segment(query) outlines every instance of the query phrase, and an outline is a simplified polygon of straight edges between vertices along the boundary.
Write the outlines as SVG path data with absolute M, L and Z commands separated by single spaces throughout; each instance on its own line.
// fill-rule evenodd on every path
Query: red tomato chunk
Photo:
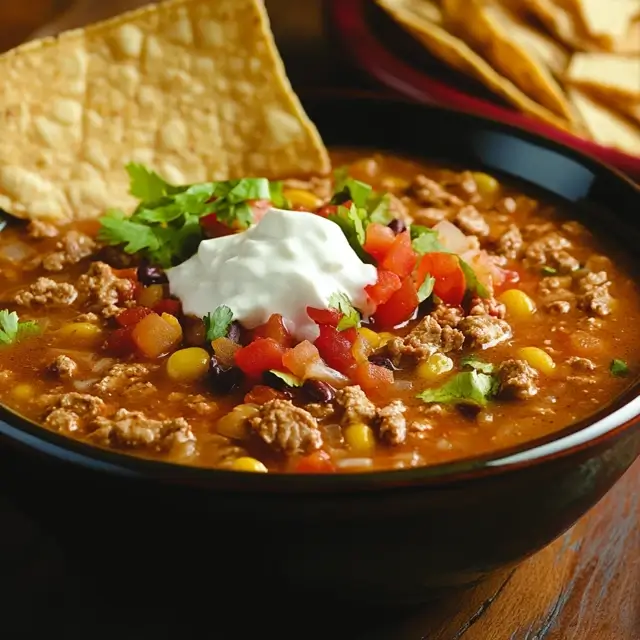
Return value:
M 236 365 L 249 377 L 257 377 L 266 371 L 273 369 L 281 369 L 283 365 L 282 361 L 285 350 L 278 342 L 271 338 L 258 338 L 236 352 L 234 356 Z

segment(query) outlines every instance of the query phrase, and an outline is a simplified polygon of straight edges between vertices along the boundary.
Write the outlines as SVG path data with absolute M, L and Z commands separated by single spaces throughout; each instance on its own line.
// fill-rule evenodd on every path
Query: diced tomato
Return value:
M 320 355 L 317 347 L 310 342 L 306 340 L 301 342 L 294 347 L 285 351 L 282 360 L 284 366 L 295 375 L 301 378 L 304 378 L 309 367 L 316 361 L 320 360 Z
M 113 269 L 112 267 L 112 271 L 115 276 L 120 279 L 129 279 L 137 282 L 137 268 Z
M 270 338 L 286 349 L 293 344 L 293 338 L 285 326 L 281 314 L 272 314 L 266 323 L 255 328 L 252 333 L 252 336 L 254 340 L 258 338 Z
M 367 394 L 380 395 L 384 394 L 394 382 L 394 375 L 392 371 L 384 367 L 373 364 L 369 362 L 365 362 L 358 364 L 353 375 L 353 379 L 356 384 L 360 385 Z
M 380 269 L 378 272 L 377 282 L 373 285 L 368 285 L 365 290 L 372 303 L 377 306 L 386 303 L 396 291 L 400 289 L 401 285 L 401 278 L 393 272 Z
M 218 221 L 217 217 L 215 213 L 211 213 L 200 218 L 200 224 L 206 237 L 213 238 L 226 236 L 234 234 L 235 232 L 232 228 Z
M 330 473 L 335 471 L 335 467 L 328 453 L 324 451 L 320 450 L 299 459 L 295 466 L 295 472 L 300 473 Z
M 337 211 L 337 205 L 323 205 L 317 209 L 315 213 L 320 216 L 326 218 L 330 215 L 334 215 Z
M 373 317 L 377 328 L 391 328 L 410 319 L 417 308 L 419 304 L 417 290 L 412 278 L 409 276 L 402 281 L 401 286 L 391 297 L 388 301 L 378 307 Z
M 393 272 L 401 278 L 404 278 L 411 274 L 416 264 L 417 259 L 417 255 L 413 249 L 409 232 L 405 231 L 396 236 L 391 247 L 380 264 L 380 268 Z
M 465 293 L 466 285 L 464 274 L 460 266 L 459 258 L 453 254 L 441 252 L 436 252 L 423 255 L 418 266 L 416 276 L 416 283 L 419 289 L 428 274 L 435 278 L 434 293 L 448 305 L 457 306 L 461 303 Z
M 248 404 L 256 404 L 261 405 L 272 400 L 279 399 L 285 399 L 288 397 L 284 393 L 266 385 L 255 385 L 244 397 L 244 402 Z
M 157 358 L 174 350 L 179 344 L 182 338 L 182 329 L 177 319 L 173 316 L 169 314 L 157 315 L 155 312 L 147 315 L 132 327 L 132 338 L 138 349 L 144 356 L 151 358 Z
M 327 365 L 343 374 L 348 376 L 355 366 L 356 362 L 352 351 L 352 347 L 358 332 L 353 329 L 343 331 L 339 331 L 335 328 L 329 325 L 320 325 L 320 335 L 314 343 Z
M 137 349 L 135 342 L 133 340 L 132 336 L 133 324 L 132 326 L 124 327 L 117 329 L 109 335 L 105 344 L 105 348 L 111 355 L 123 357 L 134 353 Z
M 371 223 L 366 228 L 365 242 L 363 246 L 365 251 L 379 262 L 383 260 L 388 253 L 394 243 L 396 236 L 392 229 L 384 225 L 377 223 Z
M 123 310 L 115 318 L 117 323 L 122 327 L 134 326 L 136 324 L 146 316 L 154 312 L 153 310 L 143 306 L 139 306 Z
M 166 298 L 161 300 L 153 306 L 153 311 L 159 314 L 166 313 L 176 316 L 182 315 L 182 309 L 180 301 L 174 299 Z
M 318 324 L 327 324 L 336 327 L 342 317 L 342 313 L 336 309 L 319 309 L 311 307 L 306 307 L 307 314 L 312 320 Z
M 236 365 L 247 375 L 251 377 L 256 377 L 260 375 L 265 371 L 272 369 L 281 369 L 283 365 L 284 348 L 272 338 L 259 338 L 236 351 L 234 357 Z

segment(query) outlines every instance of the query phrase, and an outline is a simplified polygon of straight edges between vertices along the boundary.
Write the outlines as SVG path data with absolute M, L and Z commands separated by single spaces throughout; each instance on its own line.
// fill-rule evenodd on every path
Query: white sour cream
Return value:
M 180 299 L 185 313 L 201 317 L 223 305 L 229 307 L 238 321 L 249 329 L 264 323 L 274 313 L 281 314 L 289 331 L 298 339 L 314 340 L 318 335 L 317 325 L 306 315 L 306 307 L 327 309 L 331 294 L 345 293 L 356 307 L 366 311 L 365 287 L 376 282 L 377 274 L 374 266 L 363 263 L 350 246 L 339 226 L 320 216 L 310 213 L 270 209 L 259 223 L 244 232 L 201 242 L 197 253 L 184 263 L 167 271 L 171 294 Z

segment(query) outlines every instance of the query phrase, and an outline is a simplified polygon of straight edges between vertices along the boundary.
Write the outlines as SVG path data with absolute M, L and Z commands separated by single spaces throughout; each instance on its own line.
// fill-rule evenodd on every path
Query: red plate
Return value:
M 329 17 L 346 52 L 356 65 L 389 89 L 396 93 L 420 102 L 442 106 L 479 115 L 513 125 L 555 140 L 592 156 L 615 167 L 636 179 L 640 179 L 640 158 L 580 138 L 502 105 L 480 85 L 446 68 L 427 53 L 423 47 L 390 18 L 371 0 L 332 0 L 328 3 Z

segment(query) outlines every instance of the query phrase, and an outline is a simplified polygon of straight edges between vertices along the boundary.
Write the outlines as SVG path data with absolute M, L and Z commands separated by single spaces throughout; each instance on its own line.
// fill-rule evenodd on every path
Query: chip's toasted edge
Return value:
M 105 173 L 106 189 L 91 190 L 91 184 L 70 186 L 72 198 L 65 191 L 64 180 L 55 175 L 55 168 L 45 173 L 14 160 L 5 160 L 9 143 L 5 140 L 0 165 L 0 208 L 18 217 L 29 218 L 43 218 L 61 221 L 100 215 L 106 206 L 130 206 L 132 201 L 125 189 L 128 182 L 122 161 L 117 179 L 110 183 L 112 177 Z M 285 125 L 295 132 L 296 144 L 276 148 L 285 161 L 265 163 L 271 168 L 283 164 L 275 170 L 279 175 L 265 175 L 271 179 L 297 174 L 326 175 L 330 170 L 329 156 L 318 131 L 307 115 L 291 86 L 271 32 L 267 13 L 262 0 L 237 0 L 230 13 L 238 15 L 251 15 L 253 34 L 262 43 L 260 51 L 270 86 L 269 95 L 276 101 Z M 58 35 L 28 42 L 0 55 L 0 69 L 12 72 L 5 74 L 6 81 L 13 82 L 24 59 L 40 55 L 40 59 L 54 57 L 54 52 L 64 61 L 72 52 L 89 58 L 98 44 L 124 27 L 143 24 L 148 29 L 150 23 L 159 23 L 161 17 L 176 11 L 185 11 L 189 16 L 205 9 L 214 18 L 219 5 L 230 5 L 216 0 L 168 0 L 158 4 L 149 5 L 91 25 L 85 28 L 69 30 Z M 7 132 L 7 118 L 18 118 L 15 113 L 8 113 L 16 106 L 15 97 L 0 108 L 0 118 Z M 41 108 L 35 102 L 29 103 L 27 98 L 20 106 L 20 117 L 31 117 Z M 303 161 L 304 171 L 292 161 L 293 149 Z M 65 151 L 68 157 L 75 146 L 70 143 Z M 126 155 L 129 149 L 120 148 L 116 153 Z M 11 144 L 19 145 L 21 141 L 15 138 Z M 270 151 L 267 143 L 260 151 Z M 87 207 L 77 207 L 78 203 L 86 203 Z M 37 148 L 31 139 L 31 149 Z M 224 179 L 218 175 L 210 179 Z M 139 61 L 137 70 L 143 67 Z M 54 91 L 52 99 L 58 98 Z M 55 167 L 55 158 L 50 164 Z M 113 185 L 113 194 L 108 193 Z

